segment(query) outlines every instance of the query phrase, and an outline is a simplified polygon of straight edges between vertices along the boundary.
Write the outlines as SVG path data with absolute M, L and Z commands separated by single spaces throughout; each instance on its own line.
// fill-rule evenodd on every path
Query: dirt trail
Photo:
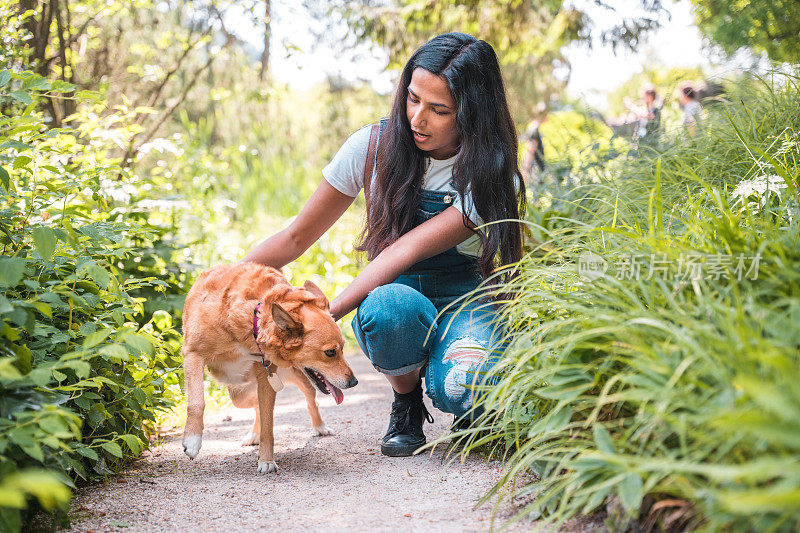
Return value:
M 302 394 L 291 385 L 278 394 L 275 415 L 275 454 L 279 469 L 278 475 L 257 475 L 257 447 L 241 447 L 239 442 L 252 425 L 252 410 L 230 408 L 206 415 L 206 427 L 201 452 L 194 462 L 183 454 L 180 434 L 168 434 L 163 445 L 155 448 L 123 474 L 102 485 L 83 487 L 74 498 L 72 531 L 326 531 L 433 531 L 440 532 L 489 531 L 492 507 L 472 508 L 498 478 L 503 464 L 474 457 L 445 466 L 440 452 L 407 458 L 388 458 L 380 454 L 379 441 L 388 423 L 391 394 L 386 382 L 360 353 L 347 357 L 360 383 L 356 388 L 345 391 L 345 401 L 337 407 L 331 397 L 317 394 L 323 418 L 335 435 L 321 438 L 312 430 Z M 436 423 L 425 427 L 429 440 L 446 433 L 453 417 L 430 408 Z M 513 530 L 528 530 L 533 526 L 529 522 Z

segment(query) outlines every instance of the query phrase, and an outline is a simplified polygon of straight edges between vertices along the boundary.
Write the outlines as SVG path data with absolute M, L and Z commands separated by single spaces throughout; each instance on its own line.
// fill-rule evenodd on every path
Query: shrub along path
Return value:
M 330 396 L 317 395 L 323 416 L 336 435 L 320 438 L 313 433 L 302 394 L 292 385 L 279 392 L 275 415 L 276 461 L 280 469 L 278 475 L 257 475 L 257 447 L 241 447 L 239 442 L 252 425 L 252 411 L 232 408 L 207 414 L 203 445 L 197 460 L 191 461 L 183 454 L 180 431 L 166 435 L 163 444 L 154 448 L 120 476 L 109 478 L 108 483 L 81 488 L 73 502 L 73 529 L 77 531 L 178 531 L 182 530 L 227 531 L 283 530 L 292 531 L 485 531 L 491 528 L 491 505 L 473 510 L 474 503 L 497 481 L 503 465 L 497 461 L 487 462 L 476 456 L 446 465 L 442 462 L 443 450 L 408 458 L 390 458 L 380 455 L 379 440 L 386 428 L 391 396 L 385 381 L 360 353 L 348 358 L 360 383 L 355 389 L 346 390 L 344 402 L 337 407 Z M 446 433 L 453 417 L 431 409 L 436 423 L 425 428 L 429 439 Z M 533 525 L 529 523 L 514 529 L 527 530 Z M 586 528 L 577 523 L 571 530 Z

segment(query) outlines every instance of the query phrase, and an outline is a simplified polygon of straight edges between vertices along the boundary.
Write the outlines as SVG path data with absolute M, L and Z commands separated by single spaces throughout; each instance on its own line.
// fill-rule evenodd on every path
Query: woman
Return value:
M 452 309 L 436 317 L 448 304 L 476 288 L 498 266 L 519 261 L 522 253 L 521 225 L 507 220 L 521 218 L 526 193 L 517 164 L 516 134 L 507 103 L 497 58 L 490 44 L 460 32 L 440 35 L 419 48 L 404 67 L 390 116 L 381 122 L 375 169 L 370 182 L 368 219 L 360 246 L 371 262 L 331 304 L 330 312 L 336 320 L 357 308 L 352 324 L 360 346 L 378 371 L 384 374 L 395 392 L 388 430 L 382 441 L 381 452 L 391 456 L 408 456 L 425 443 L 423 420 L 432 421 L 422 401 L 421 377 L 425 375 L 426 389 L 436 407 L 460 418 L 471 409 L 473 397 L 467 385 L 484 370 L 497 343 L 496 314 L 492 306 L 472 304 L 455 313 Z M 345 212 L 363 186 L 365 165 L 372 127 L 366 126 L 351 136 L 323 171 L 323 181 L 291 225 L 255 248 L 245 259 L 281 268 L 301 255 Z

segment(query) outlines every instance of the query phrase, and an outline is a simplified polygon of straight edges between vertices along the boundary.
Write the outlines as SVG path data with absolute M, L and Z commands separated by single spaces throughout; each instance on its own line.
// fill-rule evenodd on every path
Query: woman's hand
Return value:
M 362 271 L 348 287 L 332 301 L 330 311 L 336 321 L 357 307 L 371 291 L 381 285 L 389 283 L 410 267 L 416 263 L 450 249 L 473 235 L 473 231 L 464 225 L 462 213 L 452 206 L 400 237 L 395 243 L 385 249 L 371 262 Z
M 254 262 L 277 268 L 281 268 L 299 257 L 326 231 L 336 222 L 352 203 L 354 198 L 340 192 L 323 179 L 300 213 L 288 227 L 265 240 L 244 257 L 242 261 Z

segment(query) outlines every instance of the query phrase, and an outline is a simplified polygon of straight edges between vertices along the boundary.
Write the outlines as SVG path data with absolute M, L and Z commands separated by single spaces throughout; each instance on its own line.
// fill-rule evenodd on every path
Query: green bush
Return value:
M 712 531 L 797 531 L 800 527 L 800 305 L 800 209 L 797 202 L 800 171 L 800 86 L 796 77 L 784 77 L 777 84 L 754 82 L 709 116 L 704 130 L 696 139 L 677 141 L 663 152 L 631 158 L 609 180 L 588 189 L 572 220 L 536 227 L 544 242 L 524 259 L 516 288 L 521 296 L 505 311 L 511 325 L 507 352 L 493 372 L 498 386 L 486 390 L 482 405 L 487 409 L 474 428 L 460 435 L 468 450 L 484 446 L 509 460 L 503 477 L 488 495 L 535 498 L 524 509 L 552 524 L 606 507 L 614 531 L 636 526 L 670 530 L 697 528 Z M 513 483 L 519 474 L 531 472 L 538 480 Z M 597 262 L 594 269 L 586 268 L 588 258 Z
M 122 216 L 110 191 L 127 184 L 128 174 L 110 155 L 115 143 L 134 131 L 117 112 L 71 118 L 74 128 L 48 129 L 37 110 L 37 101 L 44 96 L 71 97 L 87 103 L 94 96 L 86 93 L 70 96 L 75 87 L 61 81 L 50 82 L 30 72 L 20 74 L 1 71 L 0 80 L 0 180 L 3 194 L 0 198 L 0 354 L 0 522 L 5 530 L 19 530 L 38 505 L 49 511 L 63 508 L 75 480 L 110 475 L 148 445 L 157 412 L 170 406 L 173 392 L 163 382 L 179 366 L 178 337 L 168 313 L 156 312 L 141 326 L 143 302 L 131 295 L 135 290 L 164 288 L 167 284 L 153 277 L 129 276 L 124 263 L 143 256 L 142 243 L 154 239 L 146 226 Z

